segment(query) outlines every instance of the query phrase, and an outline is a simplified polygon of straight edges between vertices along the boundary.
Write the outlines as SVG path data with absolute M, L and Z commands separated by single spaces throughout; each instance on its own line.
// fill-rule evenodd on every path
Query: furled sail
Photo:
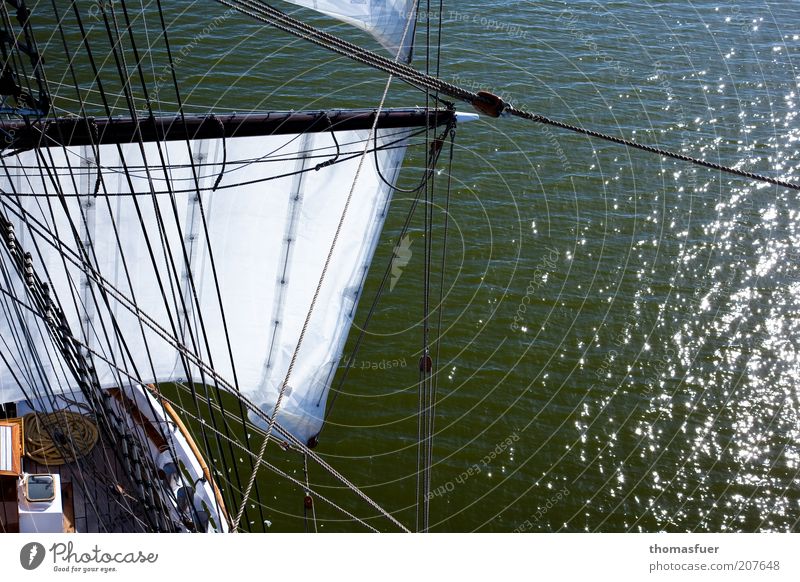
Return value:
M 39 272 L 47 274 L 73 335 L 98 355 L 92 358 L 102 387 L 119 386 L 133 381 L 216 383 L 207 370 L 212 369 L 270 415 L 292 359 L 351 189 L 352 197 L 278 414 L 280 424 L 304 442 L 321 429 L 327 394 L 340 359 L 362 287 L 386 214 L 393 190 L 380 177 L 393 184 L 403 160 L 409 128 L 388 128 L 376 132 L 377 162 L 370 152 L 353 187 L 368 130 L 309 133 L 101 145 L 98 150 L 90 146 L 46 147 L 4 158 L 5 171 L 0 180 L 0 212 L 14 226 L 16 242 L 29 253 Z M 75 381 L 61 370 L 51 342 L 37 327 L 34 315 L 5 302 L 0 319 L 0 349 L 7 355 L 0 363 L 0 402 L 24 399 L 32 384 L 47 382 L 57 392 L 75 389 Z M 24 283 L 13 275 L 7 254 L 1 252 L 5 294 L 25 297 Z M 208 368 L 186 359 L 182 350 L 197 356 Z
M 286 0 L 291 3 L 309 8 L 333 17 L 369 32 L 390 52 L 393 58 L 399 56 L 400 61 L 410 61 L 414 38 L 417 0 Z

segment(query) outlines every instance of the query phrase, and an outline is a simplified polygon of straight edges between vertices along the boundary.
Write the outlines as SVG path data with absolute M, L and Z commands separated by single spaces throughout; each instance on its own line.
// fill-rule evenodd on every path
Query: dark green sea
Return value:
M 433 449 L 431 531 L 503 532 L 799 531 L 800 519 L 800 205 L 797 192 L 761 184 L 516 119 L 484 119 L 458 127 L 454 153 L 443 303 L 438 305 L 439 267 L 435 260 L 433 303 L 443 320 Z M 568 122 L 754 172 L 800 180 L 800 11 L 795 1 L 515 1 L 445 3 L 442 15 L 440 77 L 470 90 L 489 90 L 518 106 Z M 417 363 L 420 358 L 424 248 L 423 212 L 417 212 L 406 241 L 398 239 L 410 202 L 409 194 L 397 194 L 355 321 L 362 322 L 386 268 L 401 244 L 411 255 L 382 298 L 316 450 L 341 473 L 413 530 L 417 460 Z M 257 23 L 212 2 L 172 1 L 167 8 L 173 52 L 182 56 L 177 69 L 188 111 L 233 111 L 376 107 L 386 76 Z M 258 482 L 266 531 L 305 531 L 303 491 L 263 470 Z M 310 484 L 380 530 L 394 531 L 386 520 L 312 465 Z M 322 531 L 363 531 L 362 525 L 317 501 L 317 527 Z M 441 252 L 447 166 L 443 159 L 436 178 L 434 256 Z M 378 51 L 372 40 L 345 26 L 281 4 L 284 9 Z M 424 106 L 426 96 L 395 80 L 388 105 Z M 302 460 L 273 447 L 266 458 L 302 481 Z M 401 186 L 419 183 L 425 150 L 411 148 Z M 425 26 L 417 31 L 416 66 L 425 68 Z M 262 528 L 258 511 L 248 511 L 252 529 Z M 219 475 L 222 487 L 236 488 L 232 475 Z M 160 110 L 175 111 L 165 91 Z M 241 460 L 241 481 L 249 479 L 249 465 Z M 434 25 L 439 22 L 438 3 L 430 3 Z M 152 62 L 152 75 L 158 80 L 162 66 Z

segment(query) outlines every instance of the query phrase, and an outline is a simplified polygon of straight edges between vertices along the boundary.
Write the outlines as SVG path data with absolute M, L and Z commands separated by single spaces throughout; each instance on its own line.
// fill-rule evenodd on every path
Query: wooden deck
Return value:
M 26 458 L 24 462 L 24 470 L 29 473 L 46 473 L 57 474 L 61 476 L 65 532 L 83 532 L 102 533 L 125 532 L 147 532 L 146 524 L 135 515 L 135 504 L 127 493 L 133 486 L 130 480 L 124 473 L 109 447 L 101 439 L 89 455 L 77 461 L 58 466 L 45 466 Z
M 76 533 L 74 507 L 75 509 L 74 498 L 74 490 L 71 481 L 66 481 L 61 483 L 62 490 L 61 494 L 63 511 L 64 515 L 63 520 L 64 533 Z
M 0 476 L 0 533 L 19 533 L 19 516 L 17 498 L 17 481 L 15 477 Z

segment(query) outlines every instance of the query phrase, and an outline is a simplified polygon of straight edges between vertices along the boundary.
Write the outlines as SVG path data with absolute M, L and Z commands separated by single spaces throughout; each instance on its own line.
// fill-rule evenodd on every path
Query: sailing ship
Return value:
M 0 530 L 8 532 L 224 532 L 249 530 L 259 493 L 255 477 L 262 465 L 281 473 L 264 454 L 270 441 L 324 467 L 373 507 L 380 508 L 312 451 L 325 418 L 326 403 L 409 145 L 426 148 L 426 177 L 431 176 L 458 120 L 474 119 L 427 96 L 425 106 L 314 111 L 190 114 L 184 110 L 175 71 L 184 55 L 174 53 L 161 2 L 79 1 L 28 4 L 23 0 L 2 1 L 2 175 L 0 179 L 0 292 Z M 353 25 L 372 35 L 403 67 L 410 63 L 417 21 L 417 0 L 366 2 L 299 0 L 292 2 Z M 430 426 L 432 354 L 426 351 L 421 361 L 422 435 Z M 241 455 L 253 478 L 227 487 L 219 482 Z M 143 56 L 160 50 L 168 65 L 157 79 L 142 70 Z M 285 473 L 305 491 L 304 508 L 313 513 L 315 500 L 332 501 Z M 152 104 L 169 93 L 176 107 L 166 115 Z M 267 6 L 260 2 L 226 3 L 245 13 Z M 156 25 L 160 45 L 148 44 L 144 23 Z M 392 528 L 408 529 L 382 509 Z M 420 489 L 431 484 L 421 471 Z M 416 529 L 425 529 L 422 509 Z
M 303 514 L 313 522 L 318 503 L 371 530 L 428 531 L 436 389 L 438 314 L 431 307 L 434 206 L 431 201 L 437 171 L 452 159 L 455 126 L 478 115 L 456 111 L 455 102 L 466 102 L 490 118 L 509 115 L 797 191 L 797 183 L 760 175 L 529 113 L 485 91 L 472 92 L 439 79 L 431 62 L 442 24 L 415 0 L 288 0 L 293 4 L 357 28 L 366 46 L 370 34 L 383 48 L 371 51 L 288 15 L 261 0 L 217 0 L 202 7 L 224 7 L 388 75 L 384 92 L 370 108 L 305 111 L 195 112 L 186 108 L 178 72 L 193 56 L 171 43 L 172 31 L 190 6 L 164 7 L 161 1 L 77 0 L 28 3 L 24 0 L 1 0 L 0 106 L 0 343 L 0 532 L 211 532 L 261 531 L 268 522 L 257 474 L 264 470 L 303 492 Z M 408 192 L 425 213 L 425 258 L 417 421 L 416 523 L 404 525 L 315 452 L 328 411 L 355 358 L 342 356 L 393 197 L 396 191 Z M 371 511 L 366 520 L 309 483 L 308 464 L 317 466 Z M 426 163 L 417 186 L 407 190 L 397 188 L 402 165 L 411 147 L 422 153 Z M 420 91 L 419 101 L 401 109 L 385 107 L 393 77 Z M 425 36 L 425 70 L 413 68 L 414 39 Z M 301 462 L 302 478 L 275 461 L 282 453 Z M 216 13 L 203 31 L 219 32 Z M 390 264 L 379 286 L 379 295 L 393 271 Z M 446 246 L 447 214 L 441 226 Z

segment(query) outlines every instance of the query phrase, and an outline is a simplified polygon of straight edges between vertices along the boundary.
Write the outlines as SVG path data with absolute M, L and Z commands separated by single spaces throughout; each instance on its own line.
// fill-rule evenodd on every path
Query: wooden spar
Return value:
M 278 112 L 220 115 L 197 115 L 146 117 L 136 120 L 129 117 L 94 118 L 56 118 L 34 123 L 6 120 L 0 121 L 0 131 L 7 135 L 6 149 L 25 150 L 37 147 L 66 146 L 86 146 L 96 144 L 121 144 L 138 142 L 173 141 L 296 134 L 311 132 L 370 130 L 374 124 L 376 111 L 372 110 L 332 110 L 308 112 Z M 451 110 L 389 109 L 380 113 L 376 129 L 436 127 L 454 122 L 456 112 Z

